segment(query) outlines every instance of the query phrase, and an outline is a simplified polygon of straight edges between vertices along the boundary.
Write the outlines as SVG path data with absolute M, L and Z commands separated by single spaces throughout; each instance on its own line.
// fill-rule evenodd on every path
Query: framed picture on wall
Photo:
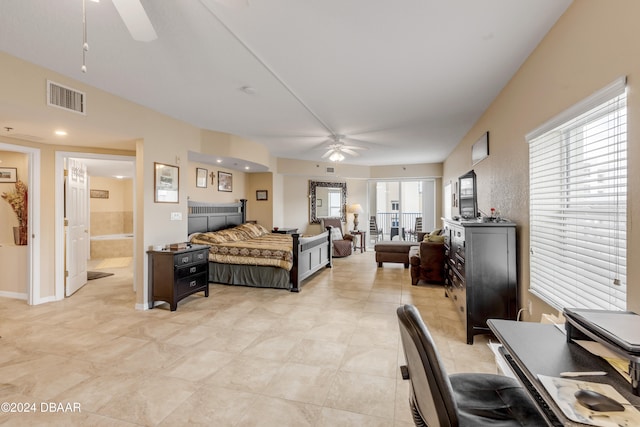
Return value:
M 232 192 L 232 175 L 233 174 L 220 171 L 218 171 L 218 189 L 219 191 L 228 192 Z
M 208 170 L 206 169 L 200 168 L 196 168 L 196 187 L 202 188 L 206 188 L 207 186 L 207 182 Z
M 0 183 L 16 183 L 17 181 L 17 168 L 12 168 L 2 167 L 4 168 L 0 168 Z
M 179 199 L 179 168 L 176 166 L 154 162 L 154 167 L 155 171 L 154 178 L 154 202 L 159 203 L 178 203 Z
M 256 200 L 260 201 L 264 201 L 268 200 L 268 190 L 257 190 L 256 193 Z
M 480 138 L 480 139 L 473 144 L 472 149 L 472 166 L 478 163 L 489 156 L 489 132 L 485 132 Z

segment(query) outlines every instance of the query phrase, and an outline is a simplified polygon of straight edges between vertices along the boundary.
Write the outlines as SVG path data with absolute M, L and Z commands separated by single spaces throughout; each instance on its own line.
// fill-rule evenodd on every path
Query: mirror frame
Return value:
M 337 188 L 341 188 L 341 202 L 340 215 L 341 221 L 346 222 L 346 211 L 347 189 L 346 183 L 342 182 L 309 181 L 310 212 L 309 217 L 312 224 L 321 222 L 319 218 L 316 215 L 316 191 L 318 187 Z
M 478 215 L 477 196 L 477 185 L 476 176 L 475 172 L 472 170 L 467 173 L 463 175 L 458 178 L 458 188 L 459 212 L 461 219 L 466 220 L 471 220 L 476 219 Z M 467 197 L 462 197 L 462 180 L 472 179 L 472 195 Z M 473 211 L 473 216 L 463 216 L 463 199 L 467 201 L 465 205 L 469 205 L 469 200 L 471 200 Z

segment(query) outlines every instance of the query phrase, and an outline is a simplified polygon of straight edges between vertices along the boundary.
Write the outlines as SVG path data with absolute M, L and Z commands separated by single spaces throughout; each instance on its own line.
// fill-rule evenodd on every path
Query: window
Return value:
M 530 291 L 558 309 L 566 307 L 617 310 L 626 310 L 626 222 L 627 170 L 626 107 L 625 79 L 620 79 L 561 114 L 528 135 L 530 182 Z
M 341 217 L 341 192 L 337 190 L 333 189 L 329 189 L 328 193 L 329 211 L 329 217 Z

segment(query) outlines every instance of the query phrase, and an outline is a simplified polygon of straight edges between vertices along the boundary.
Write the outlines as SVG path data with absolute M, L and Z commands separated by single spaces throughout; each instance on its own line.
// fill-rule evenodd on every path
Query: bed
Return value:
M 264 239 L 272 242 L 280 240 L 279 246 L 271 251 L 280 250 L 284 238 L 291 253 L 283 254 L 283 262 L 272 261 L 270 265 L 260 265 L 247 259 L 247 252 L 257 251 L 261 249 L 246 248 L 239 244 L 229 245 L 232 249 L 210 245 L 209 264 L 209 282 L 237 285 L 288 289 L 292 292 L 299 292 L 303 281 L 321 269 L 332 267 L 332 250 L 329 232 L 325 232 L 315 236 L 305 237 L 298 234 L 283 234 L 265 235 Z M 236 203 L 209 203 L 188 201 L 188 228 L 189 238 L 200 244 L 208 237 L 200 234 L 230 229 L 246 224 L 246 198 Z M 240 252 L 244 253 L 242 257 L 233 257 Z M 269 246 L 262 242 L 262 250 Z

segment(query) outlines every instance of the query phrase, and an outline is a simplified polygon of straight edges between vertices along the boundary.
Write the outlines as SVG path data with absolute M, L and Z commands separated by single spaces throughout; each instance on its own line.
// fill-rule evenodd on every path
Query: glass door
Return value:
M 435 226 L 435 180 L 388 180 L 383 181 L 371 181 L 369 185 L 369 211 L 376 221 L 378 228 L 382 230 L 382 240 L 416 240 L 418 232 L 432 230 Z

